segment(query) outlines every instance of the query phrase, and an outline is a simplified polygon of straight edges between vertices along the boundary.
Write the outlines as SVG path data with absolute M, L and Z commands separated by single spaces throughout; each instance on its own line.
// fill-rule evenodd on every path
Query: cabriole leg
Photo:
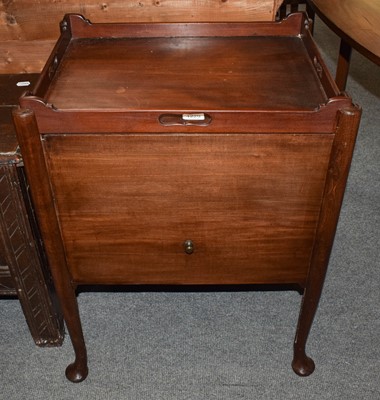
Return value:
M 80 319 L 77 301 L 73 288 L 71 287 L 70 293 L 68 298 L 66 298 L 64 311 L 63 311 L 67 326 L 73 346 L 75 354 L 75 360 L 67 367 L 65 372 L 67 379 L 75 383 L 83 381 L 88 376 L 87 355 Z
M 55 212 L 54 200 L 50 188 L 50 183 L 44 160 L 42 140 L 33 109 L 18 109 L 13 112 L 14 122 L 27 176 L 29 181 L 32 198 L 34 203 L 43 240 L 56 290 L 70 337 L 74 348 L 75 356 L 75 361 L 66 368 L 66 377 L 73 382 L 79 382 L 84 380 L 88 373 L 86 349 L 80 319 L 76 295 L 71 276 L 66 263 L 65 252 L 63 247 L 59 224 Z
M 315 366 L 313 360 L 307 356 L 305 351 L 306 343 L 319 302 L 338 221 L 355 142 L 361 113 L 360 108 L 353 107 L 338 111 L 338 120 L 326 180 L 322 205 L 321 206 L 319 223 L 317 229 L 309 273 L 303 298 L 294 344 L 294 356 L 292 364 L 293 369 L 299 376 L 309 376 L 314 370 Z
M 294 355 L 292 363 L 292 367 L 295 373 L 300 376 L 308 376 L 314 371 L 315 367 L 314 361 L 306 355 L 306 343 L 312 324 L 313 319 L 316 311 L 320 294 L 308 292 L 306 288 L 303 297 L 297 330 L 294 345 Z M 320 284 L 320 290 L 322 288 Z

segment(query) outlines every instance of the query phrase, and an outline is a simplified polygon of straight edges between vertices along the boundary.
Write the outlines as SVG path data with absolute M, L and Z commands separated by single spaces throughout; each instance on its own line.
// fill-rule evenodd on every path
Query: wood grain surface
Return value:
M 101 283 L 281 283 L 305 283 L 333 135 L 186 135 L 112 135 L 47 135 L 44 140 L 49 171 L 68 262 L 74 281 Z M 189 239 L 194 241 L 195 251 L 191 256 L 184 253 L 183 242 Z
M 310 0 L 312 7 L 315 8 L 319 15 L 329 26 L 352 46 L 364 54 L 374 62 L 380 64 L 380 2 L 376 0 Z
M 55 79 L 52 83 L 46 101 L 59 109 L 104 109 L 153 110 L 197 109 L 202 110 L 251 109 L 285 110 L 306 109 L 313 110 L 327 101 L 312 64 L 308 60 L 308 55 L 302 40 L 296 37 L 206 38 L 139 38 L 131 40 L 76 40 L 69 46 Z M 286 85 L 278 84 L 287 81 Z M 105 67 L 104 59 L 108 60 Z
M 13 1 L 1 1 L 0 6 L 0 73 L 40 72 L 59 35 L 59 24 L 66 13 L 77 13 L 82 14 L 93 22 L 171 22 L 204 21 L 269 21 L 274 20 L 276 12 L 282 0 L 205 0 L 201 1 L 191 0 L 148 0 L 106 1 L 100 2 L 88 0 L 79 2 L 72 0 L 55 1 L 49 0 L 43 0 L 36 2 L 28 0 L 15 0 Z

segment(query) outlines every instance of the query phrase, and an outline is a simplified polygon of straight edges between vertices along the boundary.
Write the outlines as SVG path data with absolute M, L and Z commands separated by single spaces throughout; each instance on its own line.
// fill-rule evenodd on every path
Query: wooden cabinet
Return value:
M 344 93 L 339 93 L 314 44 L 304 15 L 295 13 L 282 22 L 239 23 L 133 24 L 92 24 L 78 15 L 67 15 L 61 25 L 62 34 L 35 88 L 21 99 L 21 108 L 14 113 L 15 124 L 52 272 L 76 354 L 75 362 L 65 372 L 71 381 L 82 381 L 87 375 L 86 353 L 75 296 L 75 285 L 96 284 L 297 284 L 304 292 L 295 342 L 293 368 L 300 376 L 312 373 L 315 364 L 305 353 L 305 344 L 320 295 L 337 222 L 361 112 Z

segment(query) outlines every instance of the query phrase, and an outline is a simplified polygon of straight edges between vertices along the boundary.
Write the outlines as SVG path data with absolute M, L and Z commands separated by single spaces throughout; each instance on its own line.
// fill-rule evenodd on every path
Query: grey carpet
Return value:
M 62 348 L 42 349 L 34 346 L 17 300 L 1 300 L 0 305 L 0 399 L 100 399 L 204 400 L 219 399 L 345 399 L 380 399 L 380 248 L 379 244 L 380 218 L 380 69 L 354 51 L 347 90 L 364 109 L 361 127 L 323 295 L 309 340 L 308 351 L 317 364 L 314 374 L 306 378 L 297 377 L 291 370 L 292 345 L 301 297 L 295 292 L 255 292 L 169 293 L 153 292 L 131 293 L 81 293 L 78 299 L 88 348 L 90 373 L 86 382 L 74 385 L 64 378 L 64 369 L 73 357 L 72 347 L 67 337 Z M 339 42 L 336 36 L 317 20 L 315 36 L 330 67 L 334 71 Z

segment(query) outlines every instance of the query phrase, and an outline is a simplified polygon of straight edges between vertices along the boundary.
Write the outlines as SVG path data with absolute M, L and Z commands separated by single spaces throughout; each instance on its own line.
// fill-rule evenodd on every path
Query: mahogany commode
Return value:
M 314 363 L 305 353 L 306 341 L 318 303 L 337 223 L 361 112 L 345 93 L 340 93 L 328 72 L 310 35 L 308 21 L 303 14 L 295 14 L 280 22 L 237 23 L 92 24 L 79 15 L 67 15 L 61 25 L 61 36 L 35 88 L 20 99 L 21 108 L 14 113 L 15 125 L 50 266 L 76 356 L 74 363 L 67 368 L 66 375 L 71 381 L 81 381 L 87 376 L 87 359 L 75 292 L 77 284 L 295 284 L 304 290 L 294 349 L 293 370 L 300 375 L 308 375 L 314 371 Z

